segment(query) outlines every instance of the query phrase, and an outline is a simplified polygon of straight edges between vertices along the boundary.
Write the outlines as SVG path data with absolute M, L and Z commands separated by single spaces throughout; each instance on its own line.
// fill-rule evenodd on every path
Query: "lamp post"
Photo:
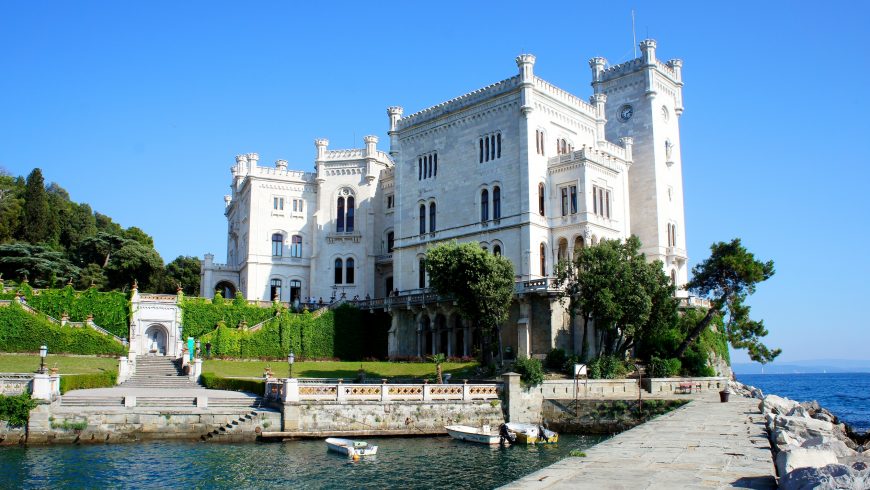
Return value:
M 291 351 L 288 356 L 287 361 L 288 359 L 289 371 L 289 378 L 292 378 L 292 371 L 293 365 L 295 361 L 295 356 L 293 352 Z
M 40 353 L 41 362 L 39 371 L 40 375 L 45 373 L 45 359 L 47 355 L 47 350 L 48 350 L 46 345 L 42 345 L 40 348 L 39 355 Z

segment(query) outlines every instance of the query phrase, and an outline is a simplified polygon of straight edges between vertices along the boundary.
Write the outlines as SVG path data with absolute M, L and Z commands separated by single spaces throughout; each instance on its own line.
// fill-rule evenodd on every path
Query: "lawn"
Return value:
M 365 370 L 367 378 L 426 378 L 435 376 L 435 363 L 383 362 L 345 362 L 323 361 L 303 361 L 294 363 L 293 368 L 294 377 L 355 379 L 360 368 Z M 266 367 L 269 366 L 277 377 L 288 377 L 288 366 L 287 362 L 271 361 L 257 361 L 205 360 L 203 367 L 203 372 L 213 373 L 222 377 L 262 377 Z M 444 373 L 451 373 L 454 380 L 472 377 L 478 365 L 476 362 L 449 362 L 442 365 Z
M 118 362 L 116 358 L 110 357 L 82 356 L 53 355 L 49 352 L 45 362 L 46 368 L 58 367 L 60 374 L 80 374 L 110 372 L 117 372 Z M 40 359 L 38 354 L 22 354 L 0 353 L 0 373 L 32 373 L 37 371 L 40 365 Z

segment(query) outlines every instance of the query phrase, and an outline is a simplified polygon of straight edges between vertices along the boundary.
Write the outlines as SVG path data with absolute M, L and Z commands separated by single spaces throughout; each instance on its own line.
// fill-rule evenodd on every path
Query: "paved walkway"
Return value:
M 103 388 L 97 388 L 74 390 L 67 393 L 62 397 L 71 398 L 97 398 L 130 396 L 145 397 L 195 397 L 200 396 L 226 398 L 254 398 L 255 395 L 243 392 L 230 391 L 201 388 L 148 388 L 126 387 L 120 385 L 115 387 Z
M 776 488 L 775 472 L 769 442 L 764 431 L 764 419 L 758 409 L 758 400 L 732 396 L 731 402 L 719 403 L 718 393 L 710 393 L 685 406 L 618 435 L 585 451 L 587 456 L 567 458 L 503 487 L 509 489 L 567 489 L 583 488 L 606 489 L 645 489 Z

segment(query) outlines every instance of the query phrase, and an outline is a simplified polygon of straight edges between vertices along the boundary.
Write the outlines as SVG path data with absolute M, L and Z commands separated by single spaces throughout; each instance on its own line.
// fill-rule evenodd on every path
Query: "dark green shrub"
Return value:
M 200 382 L 205 388 L 212 389 L 234 391 L 247 392 L 258 395 L 263 395 L 265 392 L 265 381 L 257 379 L 247 379 L 223 378 L 211 373 L 203 373 L 200 378 Z
M 623 378 L 628 372 L 628 368 L 623 360 L 616 356 L 601 356 L 591 361 L 588 365 L 588 377 L 591 379 L 614 379 Z
M 681 370 L 681 364 L 680 360 L 675 358 L 667 359 L 662 359 L 653 356 L 648 364 L 647 373 L 649 377 L 658 378 L 664 378 L 678 376 Z
M 547 355 L 544 363 L 547 368 L 553 370 L 564 370 L 567 357 L 565 351 L 562 349 L 552 349 Z
M 80 328 L 67 326 L 61 327 L 40 316 L 27 312 L 18 303 L 14 302 L 8 306 L 0 307 L 0 349 L 4 352 L 38 352 L 42 344 L 46 345 L 50 353 L 93 354 L 112 354 L 123 355 L 127 350 L 121 343 L 110 337 L 87 327 Z
M 521 375 L 521 380 L 525 386 L 536 386 L 542 383 L 544 378 L 544 373 L 542 364 L 540 360 L 532 358 L 519 357 L 514 363 L 513 370 Z
M 104 373 L 65 375 L 60 375 L 60 388 L 61 394 L 74 390 L 81 389 L 99 388 L 112 387 L 116 385 L 117 379 L 117 373 L 111 372 Z
M 81 322 L 86 320 L 89 315 L 93 315 L 93 322 L 97 325 L 120 337 L 128 337 L 130 305 L 127 293 L 115 291 L 107 292 L 100 292 L 94 287 L 82 292 L 76 292 L 71 285 L 60 289 L 52 289 L 40 290 L 37 295 L 30 287 L 23 289 L 28 305 L 59 320 L 64 313 L 68 313 L 70 321 Z
M 17 427 L 22 427 L 26 425 L 29 419 L 29 413 L 36 405 L 36 401 L 31 398 L 29 393 L 26 392 L 19 395 L 13 396 L 8 396 L 0 395 L 0 420 L 6 420 L 10 426 Z
M 695 376 L 704 377 L 716 375 L 715 370 L 709 365 L 706 347 L 700 343 L 696 342 L 687 349 L 681 361 L 683 374 L 690 376 Z

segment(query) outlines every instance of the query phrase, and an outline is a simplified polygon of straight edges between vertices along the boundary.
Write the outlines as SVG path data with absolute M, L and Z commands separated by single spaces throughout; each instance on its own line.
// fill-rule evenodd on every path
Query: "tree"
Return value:
M 431 356 L 430 357 L 431 362 L 435 363 L 436 367 L 436 376 L 438 384 L 443 384 L 443 364 L 447 359 L 446 355 L 442 353 L 438 353 Z
M 187 256 L 179 256 L 168 264 L 165 269 L 164 280 L 161 289 L 167 293 L 175 293 L 178 286 L 181 287 L 185 295 L 192 296 L 198 295 L 200 290 L 200 276 L 201 268 L 200 261 L 197 257 Z
M 24 198 L 24 209 L 23 238 L 33 244 L 51 242 L 55 235 L 55 224 L 44 185 L 44 180 L 40 169 L 36 168 L 27 176 Z
M 23 196 L 25 187 L 23 178 L 14 178 L 0 171 L 0 243 L 10 242 L 19 237 L 24 214 L 24 201 Z
M 431 286 L 441 295 L 454 295 L 461 314 L 473 324 L 481 332 L 483 363 L 488 366 L 492 361 L 492 344 L 493 338 L 497 339 L 499 347 L 499 357 L 501 357 L 501 342 L 500 325 L 507 319 L 514 291 L 514 272 L 512 263 L 504 257 L 489 254 L 476 243 L 459 244 L 453 242 L 438 245 L 428 251 L 425 265 Z
M 598 349 L 598 355 L 614 355 L 621 356 L 656 329 L 664 328 L 676 322 L 677 302 L 674 296 L 674 289 L 663 270 L 661 261 L 648 262 L 639 251 L 641 244 L 637 237 L 633 236 L 621 243 L 617 240 L 602 240 L 597 246 L 584 248 L 577 253 L 572 267 L 565 263 L 557 268 L 557 278 L 564 289 L 563 296 L 569 300 L 569 313 L 572 309 L 584 319 L 581 359 L 588 360 L 588 325 L 592 320 L 600 333 Z
M 16 243 L 12 244 L 0 245 L 0 272 L 6 277 L 21 280 L 26 277 L 35 287 L 50 287 L 56 282 L 68 280 L 79 273 L 79 269 L 67 260 L 62 252 L 56 251 L 44 245 L 36 245 L 25 243 Z
M 103 290 L 105 288 L 107 281 L 102 267 L 97 264 L 91 263 L 84 267 L 83 267 L 74 282 L 76 289 L 81 290 L 87 289 L 93 286 L 99 290 Z
M 80 242 L 74 253 L 76 261 L 81 265 L 93 263 L 97 264 L 104 268 L 107 266 L 113 253 L 118 250 L 126 244 L 128 240 L 122 236 L 111 234 L 104 232 L 99 232 L 94 235 L 87 237 Z
M 757 284 L 771 278 L 775 272 L 773 261 L 762 262 L 755 259 L 754 255 L 743 247 L 738 237 L 729 242 L 717 242 L 712 245 L 710 257 L 697 265 L 692 269 L 693 279 L 686 285 L 687 289 L 701 297 L 709 298 L 712 306 L 686 337 L 677 349 L 677 355 L 682 356 L 686 350 L 710 324 L 714 317 L 718 315 L 723 317 L 726 336 L 733 348 L 746 348 L 751 359 L 763 363 L 769 362 L 781 353 L 780 349 L 770 349 L 761 342 L 760 338 L 768 335 L 762 321 L 751 320 L 749 316 L 750 307 L 744 303 L 747 297 L 755 292 Z
M 146 246 L 146 247 L 153 248 L 154 246 L 153 238 L 138 227 L 133 226 L 128 228 L 124 232 L 124 237 L 128 239 L 136 241 Z
M 154 275 L 163 270 L 163 261 L 155 250 L 135 241 L 128 241 L 114 253 L 108 264 L 104 269 L 108 282 L 109 288 L 124 289 L 135 281 L 139 282 L 141 290 L 149 290 L 156 285 Z

